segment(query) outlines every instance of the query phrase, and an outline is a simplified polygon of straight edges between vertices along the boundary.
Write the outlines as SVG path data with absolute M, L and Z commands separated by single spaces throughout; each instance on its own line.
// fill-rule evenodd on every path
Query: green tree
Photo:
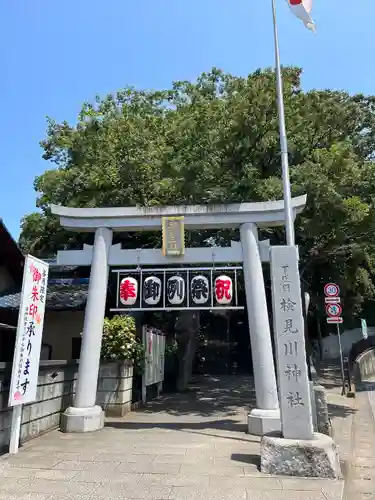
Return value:
M 79 247 L 89 236 L 64 232 L 50 212 L 51 204 L 93 207 L 97 206 L 158 205 L 173 203 L 212 203 L 273 200 L 282 198 L 282 189 L 274 71 L 258 70 L 246 78 L 236 77 L 213 68 L 209 73 L 203 73 L 194 84 L 186 81 L 174 83 L 171 89 L 163 91 L 139 91 L 131 87 L 83 105 L 76 125 L 48 121 L 47 135 L 42 144 L 45 159 L 56 163 L 56 168 L 49 170 L 35 180 L 39 212 L 24 217 L 20 242 L 23 248 L 41 256 L 51 255 L 59 249 Z M 375 137 L 374 97 L 329 90 L 303 91 L 300 83 L 301 69 L 283 68 L 284 91 L 293 195 L 308 193 L 307 207 L 296 223 L 297 242 L 300 247 L 302 277 L 312 294 L 312 305 L 322 307 L 318 299 L 325 281 L 335 279 L 342 287 L 346 298 L 345 311 L 350 316 L 359 312 L 365 299 L 373 298 L 374 245 L 372 241 L 374 226 L 374 192 L 375 170 L 373 161 Z M 142 234 L 115 236 L 126 247 L 160 245 L 159 235 Z M 190 245 L 201 244 L 210 236 L 223 246 L 238 235 L 234 230 L 217 233 L 198 232 L 190 235 Z M 263 231 L 276 244 L 284 241 L 283 228 L 271 229 Z

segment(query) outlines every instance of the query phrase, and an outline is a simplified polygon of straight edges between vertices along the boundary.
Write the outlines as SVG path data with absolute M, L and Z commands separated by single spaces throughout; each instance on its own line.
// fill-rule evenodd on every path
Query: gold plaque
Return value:
M 184 216 L 178 217 L 162 217 L 162 238 L 163 242 L 162 246 L 163 256 L 179 256 L 184 255 L 185 246 L 184 235 Z

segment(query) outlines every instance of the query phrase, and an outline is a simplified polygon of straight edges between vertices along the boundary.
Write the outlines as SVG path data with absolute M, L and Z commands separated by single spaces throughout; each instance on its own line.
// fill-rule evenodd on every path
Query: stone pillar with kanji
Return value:
M 277 359 L 279 396 L 281 412 L 281 430 L 279 434 L 263 435 L 261 442 L 261 471 L 268 474 L 275 474 L 308 477 L 322 477 L 335 479 L 341 477 L 341 471 L 338 448 L 330 436 L 314 432 L 310 388 L 306 358 L 305 335 L 300 281 L 298 249 L 296 246 L 276 246 L 271 248 L 271 272 L 274 330 Z

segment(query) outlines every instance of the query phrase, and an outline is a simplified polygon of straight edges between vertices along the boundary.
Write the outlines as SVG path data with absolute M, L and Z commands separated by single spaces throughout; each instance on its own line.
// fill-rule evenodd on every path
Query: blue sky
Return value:
M 45 136 L 47 114 L 58 121 L 67 120 L 73 124 L 82 102 L 93 99 L 96 93 L 105 94 L 130 84 L 142 88 L 167 88 L 173 80 L 194 79 L 202 72 L 216 66 L 237 75 L 245 75 L 257 68 L 273 65 L 272 19 L 269 0 L 2 0 L 0 6 L 0 27 L 1 65 L 0 92 L 2 103 L 0 110 L 0 136 L 2 184 L 0 200 L 0 215 L 15 238 L 19 236 L 20 217 L 35 210 L 36 193 L 33 188 L 33 179 L 51 166 L 41 158 L 42 152 L 38 142 Z M 317 24 L 317 35 L 312 35 L 290 12 L 284 0 L 277 0 L 282 63 L 300 66 L 304 69 L 303 88 L 331 88 L 375 94 L 375 38 L 371 33 L 375 16 L 375 0 L 315 0 L 313 16 Z

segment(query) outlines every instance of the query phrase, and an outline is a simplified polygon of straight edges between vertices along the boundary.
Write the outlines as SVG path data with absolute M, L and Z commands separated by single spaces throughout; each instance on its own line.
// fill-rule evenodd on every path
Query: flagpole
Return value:
M 276 87 L 277 93 L 277 101 L 279 120 L 279 125 L 281 156 L 282 174 L 284 203 L 285 221 L 286 235 L 286 241 L 288 246 L 294 246 L 295 244 L 294 222 L 293 217 L 289 170 L 288 155 L 288 148 L 286 130 L 283 91 L 283 86 L 280 60 L 280 56 L 278 34 L 276 15 L 276 7 L 275 0 L 272 0 L 273 22 L 274 34 L 275 56 Z

